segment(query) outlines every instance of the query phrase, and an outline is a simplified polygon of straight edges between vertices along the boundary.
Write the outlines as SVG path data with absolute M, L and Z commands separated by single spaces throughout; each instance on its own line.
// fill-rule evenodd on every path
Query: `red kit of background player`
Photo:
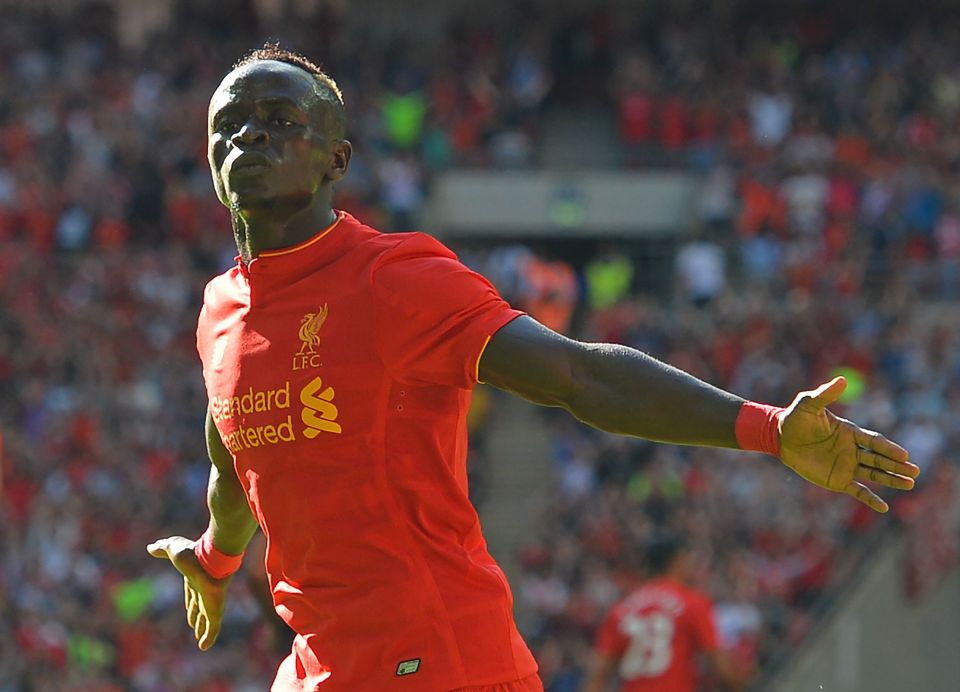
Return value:
M 622 692 L 695 692 L 697 679 L 696 654 L 714 651 L 718 645 L 711 604 L 707 597 L 671 578 L 666 577 L 648 582 L 619 603 L 606 618 L 598 635 L 597 651 L 619 661 L 619 676 L 623 683 Z

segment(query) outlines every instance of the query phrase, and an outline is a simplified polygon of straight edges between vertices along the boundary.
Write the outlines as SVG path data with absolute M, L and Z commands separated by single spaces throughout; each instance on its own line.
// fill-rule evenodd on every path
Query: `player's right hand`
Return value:
M 863 483 L 868 482 L 900 490 L 912 490 L 921 469 L 910 462 L 908 451 L 878 433 L 860 428 L 852 422 L 834 415 L 827 407 L 837 401 L 847 386 L 844 377 L 838 377 L 814 390 L 799 393 L 780 419 L 780 457 L 784 464 L 808 481 L 828 490 L 848 494 L 877 512 L 888 512 L 889 505 Z
M 231 577 L 216 580 L 204 570 L 194 552 L 196 541 L 180 536 L 174 536 L 155 541 L 147 546 L 148 553 L 156 558 L 168 559 L 184 578 L 184 592 L 186 613 L 188 625 L 193 629 L 199 648 L 204 651 L 213 646 L 220 632 L 226 601 L 227 590 Z

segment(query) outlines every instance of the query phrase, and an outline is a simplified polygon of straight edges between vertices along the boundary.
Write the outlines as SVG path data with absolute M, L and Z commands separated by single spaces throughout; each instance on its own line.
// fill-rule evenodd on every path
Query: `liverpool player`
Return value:
M 258 524 L 268 539 L 266 563 L 276 610 L 297 634 L 291 654 L 280 664 L 273 690 L 541 690 L 534 661 L 511 619 L 512 598 L 502 572 L 488 553 L 466 486 L 466 416 L 472 387 L 479 379 L 545 405 L 564 407 L 581 420 L 604 430 L 666 442 L 767 451 L 812 483 L 852 496 L 881 512 L 887 505 L 862 482 L 909 489 L 918 471 L 902 448 L 827 411 L 846 385 L 839 379 L 799 395 L 786 410 L 747 402 L 625 346 L 580 343 L 555 334 L 506 304 L 486 280 L 467 269 L 442 244 L 423 234 L 381 234 L 345 213 L 332 210 L 333 187 L 347 172 L 351 156 L 342 97 L 335 83 L 304 57 L 269 46 L 242 59 L 215 90 L 208 110 L 208 154 L 216 193 L 230 211 L 239 255 L 236 266 L 207 284 L 196 338 L 209 400 L 206 435 L 212 466 L 208 490 L 210 526 L 198 541 L 169 537 L 147 547 L 152 556 L 169 559 L 184 576 L 187 617 L 202 650 L 211 647 L 219 632 L 229 580 Z
M 595 660 L 583 692 L 603 692 L 611 675 L 616 670 L 624 692 L 695 692 L 697 677 L 697 660 L 702 655 L 709 659 L 717 678 L 731 689 L 741 689 L 748 679 L 719 648 L 711 603 L 708 597 L 690 588 L 690 555 L 677 538 L 663 537 L 652 542 L 647 551 L 646 566 L 652 578 L 612 608 L 601 626 L 597 639 Z

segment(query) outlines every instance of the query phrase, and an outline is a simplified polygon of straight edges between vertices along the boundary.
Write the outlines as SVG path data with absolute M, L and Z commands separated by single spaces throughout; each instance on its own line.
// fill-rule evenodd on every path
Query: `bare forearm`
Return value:
M 520 317 L 499 330 L 491 340 L 480 361 L 480 379 L 493 385 L 516 393 L 533 402 L 565 408 L 582 421 L 606 431 L 671 443 L 738 448 L 735 427 L 743 400 L 636 350 L 622 345 L 582 343 L 557 334 L 528 317 Z
M 492 336 L 479 361 L 478 379 L 543 405 L 563 407 L 588 424 L 607 431 L 671 443 L 745 449 L 777 456 L 783 463 L 810 482 L 832 491 L 846 493 L 880 513 L 888 510 L 887 504 L 864 484 L 863 480 L 902 490 L 911 489 L 920 469 L 909 462 L 909 452 L 875 432 L 863 429 L 835 416 L 826 408 L 840 398 L 847 384 L 841 377 L 810 391 L 800 392 L 787 408 L 750 403 L 631 348 L 616 345 L 582 343 L 562 336 L 524 315 L 506 324 Z
M 574 376 L 579 385 L 574 394 L 564 405 L 577 418 L 600 429 L 669 443 L 738 448 L 734 426 L 744 400 L 627 346 L 608 344 L 582 344 Z
M 210 524 L 213 534 L 213 542 L 217 549 L 229 555 L 238 555 L 244 552 L 257 528 L 257 523 L 249 507 L 241 486 L 236 478 L 225 477 L 216 466 L 212 466 L 208 486 L 207 500 L 210 513 Z
M 244 552 L 258 525 L 249 507 L 245 493 L 233 468 L 232 459 L 223 444 L 215 427 L 208 414 L 206 425 L 206 433 L 208 454 L 212 463 L 208 484 L 207 500 L 211 518 L 210 522 L 214 546 L 219 550 L 229 555 L 238 555 Z

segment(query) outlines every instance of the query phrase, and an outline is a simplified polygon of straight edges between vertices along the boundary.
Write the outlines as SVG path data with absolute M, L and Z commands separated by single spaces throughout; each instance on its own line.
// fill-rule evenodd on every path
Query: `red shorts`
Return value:
M 510 682 L 491 685 L 474 686 L 459 688 L 452 692 L 543 692 L 544 688 L 542 682 L 537 674 L 533 674 L 522 679 Z

